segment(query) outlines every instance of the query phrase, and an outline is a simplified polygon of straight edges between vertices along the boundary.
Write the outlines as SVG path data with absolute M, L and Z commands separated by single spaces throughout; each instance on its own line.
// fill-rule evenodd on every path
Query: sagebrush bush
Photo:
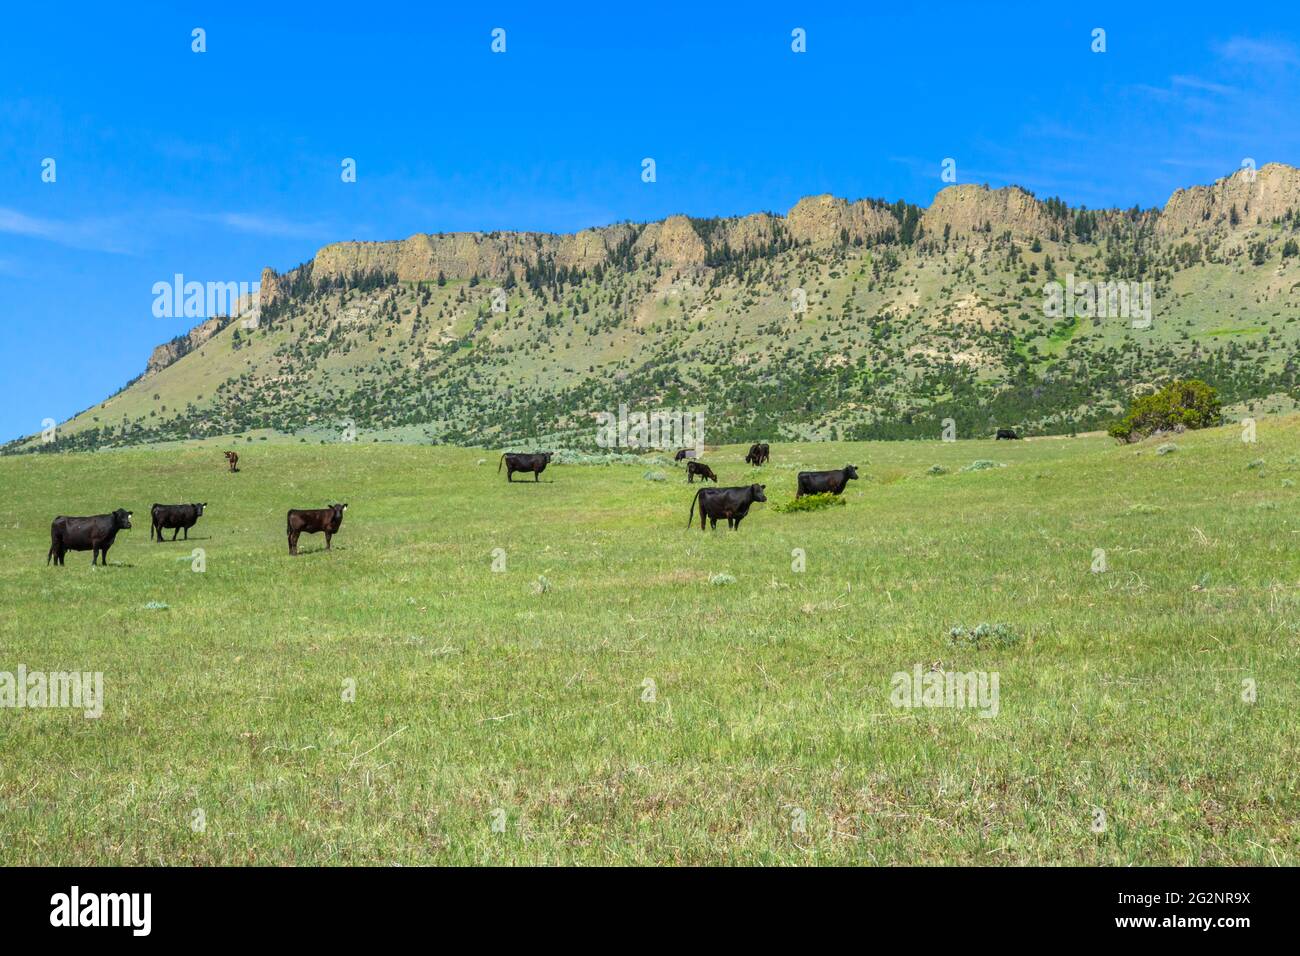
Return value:
M 797 498 L 785 503 L 775 505 L 774 510 L 781 513 L 793 513 L 814 511 L 838 505 L 842 506 L 846 504 L 845 500 L 840 496 L 829 493 L 820 493 Z

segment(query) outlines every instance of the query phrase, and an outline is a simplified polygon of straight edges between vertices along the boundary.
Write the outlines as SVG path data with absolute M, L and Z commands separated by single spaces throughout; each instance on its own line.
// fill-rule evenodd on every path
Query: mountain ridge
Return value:
M 1012 414 L 1020 425 L 1050 431 L 1099 424 L 1124 404 L 1126 394 L 1174 372 L 1196 372 L 1228 380 L 1227 399 L 1292 401 L 1294 363 L 1272 354 L 1280 343 L 1293 351 L 1300 332 L 1278 309 L 1297 304 L 1300 169 L 1274 163 L 1173 192 L 1163 208 L 1087 210 L 1013 186 L 950 185 L 927 206 L 820 194 L 803 197 L 786 212 L 707 218 L 674 215 L 647 223 L 622 222 L 563 234 L 538 232 L 418 233 L 401 240 L 329 243 L 296 269 L 263 271 L 257 330 L 241 329 L 233 317 L 210 318 L 153 351 L 144 374 L 118 394 L 65 423 L 53 450 L 261 429 L 293 433 L 345 415 L 402 440 L 496 441 L 525 423 L 534 435 L 573 432 L 578 401 L 681 401 L 710 381 L 725 381 L 724 435 L 739 438 L 791 429 L 799 435 L 912 433 L 942 411 L 981 423 Z M 1068 272 L 1102 281 L 1153 282 L 1166 312 L 1153 339 L 1112 323 L 1050 322 L 1043 317 L 1043 286 Z M 790 309 L 794 289 L 807 293 L 806 313 Z M 494 312 L 493 288 L 509 301 L 507 314 Z M 12 443 L 7 450 L 33 450 L 31 439 Z M 309 397 L 291 395 L 287 382 L 297 382 Z M 1097 366 L 1121 368 L 1099 381 Z M 478 402 L 466 411 L 452 394 Z M 123 414 L 111 426 L 97 413 Z M 790 387 L 811 397 L 793 401 Z M 378 405 L 363 390 L 385 395 Z M 422 396 L 424 411 L 405 392 Z

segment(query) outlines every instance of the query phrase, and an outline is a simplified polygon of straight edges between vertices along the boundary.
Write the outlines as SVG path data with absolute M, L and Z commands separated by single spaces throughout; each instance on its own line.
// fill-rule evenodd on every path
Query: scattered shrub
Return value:
M 1257 470 L 1263 468 L 1265 464 L 1264 459 L 1260 458 L 1252 461 L 1246 466 L 1248 470 Z
M 957 625 L 950 629 L 949 637 L 952 644 L 971 646 L 978 648 L 986 642 L 1006 646 L 1012 646 L 1019 642 L 1020 636 L 1008 625 L 1003 623 L 991 624 L 982 622 L 973 628 Z
M 643 474 L 643 479 L 650 481 L 662 482 L 667 480 L 667 475 L 659 471 L 650 471 Z
M 926 475 L 935 476 L 944 475 L 949 473 L 948 469 L 936 464 L 927 469 Z
M 843 497 L 829 493 L 824 493 L 809 495 L 781 504 L 774 505 L 774 510 L 780 513 L 794 513 L 815 511 L 834 506 L 844 506 L 846 503 Z
M 1174 443 L 1163 443 L 1156 450 L 1157 455 L 1165 455 L 1179 451 L 1179 447 Z
M 736 578 L 730 574 L 722 573 L 710 576 L 709 583 L 714 586 L 724 586 L 736 583 Z
M 962 472 L 972 472 L 995 468 L 1006 467 L 1005 464 L 990 460 L 980 459 L 972 462 L 961 469 Z
M 1214 388 L 1196 379 L 1174 381 L 1152 394 L 1138 397 L 1133 401 L 1127 414 L 1108 429 L 1108 433 L 1119 441 L 1136 442 L 1159 432 L 1212 427 L 1222 423 L 1221 404 Z

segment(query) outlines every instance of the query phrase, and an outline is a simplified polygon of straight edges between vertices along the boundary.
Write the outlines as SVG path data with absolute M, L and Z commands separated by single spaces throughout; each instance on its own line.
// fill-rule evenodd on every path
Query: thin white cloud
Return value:
M 1172 85 L 1222 95 L 1232 95 L 1239 91 L 1233 87 L 1202 79 L 1198 77 L 1185 75 L 1176 75 L 1171 78 Z
M 275 216 L 269 216 L 256 214 L 228 212 L 201 217 L 208 221 L 215 222 L 235 231 L 270 237 L 284 238 L 317 239 L 330 236 L 330 229 L 327 224 L 316 222 L 298 222 Z
M 31 216 L 10 208 L 0 207 L 0 233 L 38 239 L 73 248 L 121 254 L 130 252 L 127 243 L 120 238 L 121 224 L 114 220 L 92 219 L 76 221 L 65 221 Z
M 1258 66 L 1288 66 L 1300 63 L 1300 58 L 1294 45 L 1284 41 L 1267 40 L 1238 36 L 1217 45 L 1215 49 L 1219 56 L 1226 60 Z

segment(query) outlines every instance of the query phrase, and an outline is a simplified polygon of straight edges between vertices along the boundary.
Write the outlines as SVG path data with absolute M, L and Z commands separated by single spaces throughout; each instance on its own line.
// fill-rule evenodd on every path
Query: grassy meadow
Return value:
M 1295 716 L 1300 655 L 1300 417 L 1261 419 L 1253 445 L 1234 426 L 1176 437 L 1177 451 L 1157 454 L 1158 440 L 1124 448 L 1101 436 L 1023 441 L 773 444 L 771 463 L 752 470 L 734 445 L 705 455 L 725 485 L 765 481 L 768 495 L 736 533 L 685 528 L 693 488 L 672 464 L 552 465 L 541 481 L 507 485 L 496 451 L 390 444 L 209 444 L 109 452 L 0 458 L 0 670 L 102 671 L 106 703 L 98 720 L 69 709 L 0 709 L 0 864 L 1290 864 L 1300 863 L 1300 723 Z M 997 673 L 999 712 L 894 707 L 890 679 L 919 663 L 927 669 Z M 64 569 L 45 566 L 51 518 L 132 509 L 134 530 L 119 534 L 107 568 L 91 570 L 89 552 L 69 552 Z M 798 468 L 859 467 L 842 508 L 782 515 L 773 506 L 792 497 Z M 302 537 L 300 558 L 287 556 L 285 510 L 336 501 L 351 505 L 328 554 L 321 535 Z M 149 542 L 150 503 L 208 502 L 188 542 Z M 1003 624 L 1007 642 L 953 643 L 951 628 Z M 228 474 L 220 451 L 237 446 L 243 471 Z M 207 570 L 192 571 L 192 549 L 203 548 Z M 1005 466 L 962 472 L 982 458 Z

